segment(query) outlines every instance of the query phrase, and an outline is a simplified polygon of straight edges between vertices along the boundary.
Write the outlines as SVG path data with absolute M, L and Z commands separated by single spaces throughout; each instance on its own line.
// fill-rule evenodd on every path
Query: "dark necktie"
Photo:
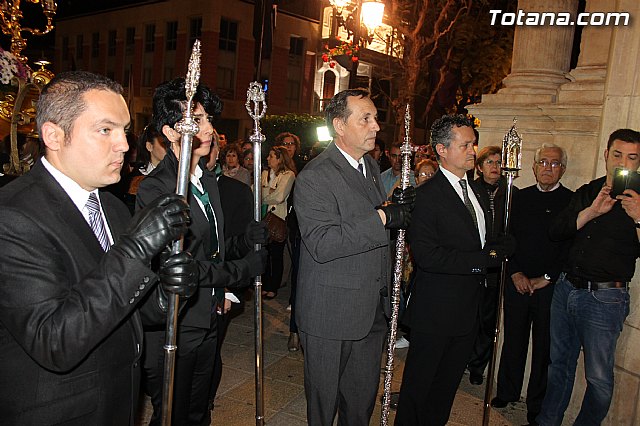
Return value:
M 359 172 L 364 176 L 364 167 L 362 163 L 358 163 L 358 166 L 357 167 Z
M 104 251 L 108 251 L 110 247 L 109 240 L 103 218 L 100 209 L 100 205 L 95 193 L 91 193 L 85 206 L 88 211 L 89 221 L 90 226 Z
M 219 263 L 219 242 L 218 242 L 216 225 L 215 216 L 210 201 L 209 196 L 207 191 L 202 192 L 192 183 L 190 184 L 193 195 L 198 198 L 203 205 L 205 209 L 206 216 L 210 226 L 210 246 L 212 251 L 211 253 L 210 260 L 215 263 Z
M 219 254 L 219 241 L 217 235 L 215 216 L 211 205 L 209 196 L 207 191 L 202 192 L 192 183 L 190 183 L 191 190 L 194 196 L 198 198 L 204 206 L 207 219 L 209 223 L 210 235 L 210 244 L 212 251 L 212 253 L 209 260 L 213 263 L 219 263 L 221 260 Z M 219 310 L 216 304 L 224 305 L 224 289 L 215 287 L 214 290 L 214 296 L 215 302 L 213 307 L 215 312 Z
M 475 210 L 471 201 L 468 194 L 467 183 L 467 181 L 463 179 L 462 178 L 459 182 L 462 188 L 464 203 L 471 216 L 475 227 L 478 229 L 478 224 L 476 215 Z

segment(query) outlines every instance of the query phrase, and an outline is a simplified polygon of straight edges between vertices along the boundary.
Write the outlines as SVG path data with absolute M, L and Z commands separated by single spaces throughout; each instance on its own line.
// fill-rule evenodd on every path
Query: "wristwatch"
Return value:
M 548 281 L 551 281 L 551 278 L 549 274 L 545 273 L 543 276 L 544 279 Z

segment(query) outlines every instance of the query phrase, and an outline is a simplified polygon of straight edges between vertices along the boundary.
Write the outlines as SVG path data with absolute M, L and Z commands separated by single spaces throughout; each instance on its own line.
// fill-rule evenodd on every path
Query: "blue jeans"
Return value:
M 548 384 L 540 415 L 536 419 L 541 426 L 553 426 L 561 424 L 572 393 L 578 356 L 582 347 L 584 354 L 585 373 L 587 386 L 579 414 L 574 425 L 599 425 L 606 416 L 611 402 L 614 384 L 614 358 L 617 341 L 629 311 L 629 295 L 627 289 L 605 289 L 592 292 L 585 289 L 575 289 L 565 278 L 565 274 L 561 274 L 555 286 L 551 309 L 550 352 L 551 363 L 548 370 Z

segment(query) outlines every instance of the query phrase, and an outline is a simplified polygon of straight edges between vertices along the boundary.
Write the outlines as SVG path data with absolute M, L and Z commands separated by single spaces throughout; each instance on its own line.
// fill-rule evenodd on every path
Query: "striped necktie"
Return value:
M 100 209 L 100 205 L 96 194 L 91 192 L 85 206 L 88 212 L 90 226 L 104 251 L 108 251 L 110 247 L 109 240 L 104 222 Z
M 467 181 L 462 178 L 459 182 L 462 188 L 464 203 L 467 209 L 471 215 L 475 228 L 478 229 L 478 223 L 476 214 L 472 203 L 469 198 L 467 186 Z

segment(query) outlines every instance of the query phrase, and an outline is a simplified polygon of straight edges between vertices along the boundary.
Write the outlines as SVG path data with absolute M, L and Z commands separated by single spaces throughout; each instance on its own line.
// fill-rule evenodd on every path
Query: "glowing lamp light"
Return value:
M 349 4 L 349 0 L 329 0 L 330 4 L 334 7 L 338 8 L 339 9 L 344 7 L 348 5 Z
M 361 15 L 362 23 L 371 31 L 375 30 L 379 26 L 381 25 L 383 20 L 385 4 L 377 1 L 368 1 L 364 0 L 362 3 Z
M 327 126 L 321 126 L 316 129 L 317 133 L 318 141 L 323 142 L 332 140 L 332 138 L 330 134 Z

